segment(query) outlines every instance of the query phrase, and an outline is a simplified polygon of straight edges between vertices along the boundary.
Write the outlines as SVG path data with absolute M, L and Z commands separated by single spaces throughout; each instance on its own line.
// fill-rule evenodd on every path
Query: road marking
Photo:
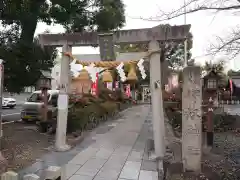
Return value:
M 18 121 L 13 121 L 3 122 L 2 125 L 9 124 L 17 122 L 21 122 L 23 120 L 16 120 Z
M 10 114 L 3 114 L 2 117 L 10 116 L 15 115 L 20 115 L 22 113 L 12 113 Z

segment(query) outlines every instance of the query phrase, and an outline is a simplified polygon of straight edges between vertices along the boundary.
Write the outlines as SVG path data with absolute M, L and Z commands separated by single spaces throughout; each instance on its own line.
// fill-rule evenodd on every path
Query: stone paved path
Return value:
M 143 163 L 148 163 L 142 159 L 144 159 L 144 150 L 147 138 L 146 135 L 144 138 L 144 135 L 140 136 L 140 132 L 144 129 L 143 125 L 150 111 L 150 105 L 140 105 L 142 106 L 137 106 L 130 109 L 125 112 L 125 117 L 122 118 L 116 121 L 112 124 L 113 128 L 105 134 L 96 133 L 95 137 L 92 137 L 97 141 L 91 145 L 87 148 L 75 156 L 66 166 L 66 175 L 67 179 L 72 180 L 141 180 L 157 180 L 157 171 L 151 170 L 145 170 Z

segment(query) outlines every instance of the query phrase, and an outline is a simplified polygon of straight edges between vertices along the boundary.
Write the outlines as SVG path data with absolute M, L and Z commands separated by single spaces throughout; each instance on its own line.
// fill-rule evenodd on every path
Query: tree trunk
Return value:
M 30 19 L 28 19 L 21 22 L 21 27 L 22 29 L 20 38 L 20 42 L 26 44 L 30 45 L 29 44 L 33 43 L 34 36 L 37 25 L 37 18 L 30 17 L 32 18 Z

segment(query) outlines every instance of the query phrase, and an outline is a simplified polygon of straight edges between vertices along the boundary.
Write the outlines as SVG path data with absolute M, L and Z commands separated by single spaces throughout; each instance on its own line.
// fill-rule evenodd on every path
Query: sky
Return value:
M 211 43 L 216 43 L 216 37 L 219 36 L 224 37 L 228 35 L 233 28 L 239 25 L 239 21 L 238 16 L 234 16 L 229 13 L 219 13 L 207 12 L 206 11 L 187 15 L 186 20 L 187 24 L 191 24 L 191 31 L 193 35 L 193 44 L 192 53 L 193 57 L 197 63 L 203 64 L 207 60 L 212 59 L 210 60 L 217 61 L 224 57 L 206 57 L 207 49 Z M 175 9 L 179 8 L 184 2 L 184 0 L 132 0 L 123 0 L 126 7 L 126 26 L 122 29 L 128 29 L 149 28 L 160 24 L 164 24 L 168 23 L 172 25 L 179 25 L 184 24 L 184 16 L 169 21 L 162 22 L 154 22 L 143 20 L 139 17 L 147 18 L 150 17 L 154 17 L 159 15 L 160 11 L 168 12 Z M 39 23 L 35 34 L 41 33 L 48 29 L 53 33 L 63 32 L 64 30 L 61 26 L 57 25 L 52 26 L 48 26 L 42 23 Z M 83 54 L 94 54 L 99 53 L 99 50 L 94 48 L 86 47 L 79 48 L 78 46 L 73 49 L 73 54 L 79 54 L 83 51 Z M 238 57 L 237 59 L 228 62 L 227 69 L 231 68 L 232 69 L 236 70 L 240 69 L 240 63 L 237 62 Z

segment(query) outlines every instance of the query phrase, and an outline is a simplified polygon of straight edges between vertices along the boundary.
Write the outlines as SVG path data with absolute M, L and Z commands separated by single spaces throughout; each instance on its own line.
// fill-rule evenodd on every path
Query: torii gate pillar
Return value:
M 164 116 L 163 109 L 162 90 L 161 75 L 161 63 L 160 59 L 161 53 L 160 55 L 159 45 L 158 41 L 150 41 L 149 46 L 149 50 L 154 53 L 149 57 L 150 61 L 150 82 L 151 94 L 152 110 L 153 116 L 152 120 L 153 128 L 154 146 L 155 150 L 155 155 L 158 159 L 162 160 L 165 154 L 165 145 L 164 141 L 165 133 Z M 158 167 L 160 171 L 162 168 L 162 161 L 159 161 Z
M 60 82 L 58 102 L 58 112 L 57 121 L 56 136 L 55 147 L 57 151 L 65 151 L 70 149 L 70 146 L 66 144 L 66 135 L 67 127 L 68 107 L 68 102 L 69 98 L 68 95 L 70 91 L 70 77 L 71 75 L 69 66 L 70 60 L 68 56 L 64 56 L 63 54 L 62 58 L 61 65 Z M 63 53 L 70 52 L 72 51 L 72 49 L 67 43 L 63 45 L 62 50 Z

